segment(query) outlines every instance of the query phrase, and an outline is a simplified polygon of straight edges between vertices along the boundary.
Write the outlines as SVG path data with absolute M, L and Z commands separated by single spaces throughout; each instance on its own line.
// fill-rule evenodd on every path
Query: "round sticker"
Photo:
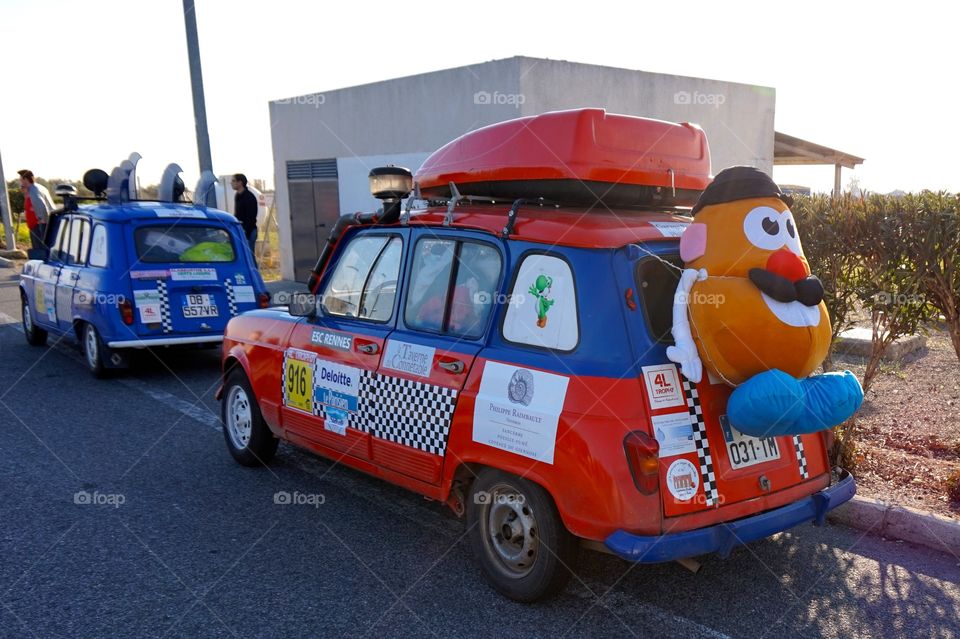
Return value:
M 686 459 L 679 459 L 670 464 L 666 474 L 666 481 L 669 492 L 679 501 L 688 501 L 696 495 L 699 485 L 700 480 L 698 471 L 694 464 Z

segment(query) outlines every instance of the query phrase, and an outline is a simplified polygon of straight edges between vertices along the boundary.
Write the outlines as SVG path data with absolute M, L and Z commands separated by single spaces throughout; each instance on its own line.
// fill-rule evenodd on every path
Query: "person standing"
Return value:
M 48 190 L 42 185 L 36 184 L 34 175 L 31 170 L 19 170 L 21 189 L 24 195 L 24 210 L 27 223 L 30 232 L 31 248 L 36 249 L 45 247 L 45 233 L 50 214 L 55 208 Z
M 242 225 L 256 266 L 256 259 L 255 250 L 258 231 L 257 224 L 258 203 L 257 198 L 247 187 L 248 180 L 244 174 L 238 173 L 233 176 L 231 184 L 235 191 L 235 215 Z

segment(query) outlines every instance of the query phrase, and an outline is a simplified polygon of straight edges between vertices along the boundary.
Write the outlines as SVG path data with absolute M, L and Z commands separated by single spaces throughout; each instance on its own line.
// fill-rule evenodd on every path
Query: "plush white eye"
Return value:
M 766 250 L 777 250 L 786 244 L 789 237 L 785 218 L 774 208 L 767 206 L 761 206 L 753 209 L 746 216 L 744 222 L 744 233 L 749 241 L 756 247 Z M 789 219 L 792 225 L 792 218 Z
M 788 209 L 781 214 L 781 220 L 784 225 L 786 232 L 786 246 L 793 252 L 799 256 L 802 252 L 795 221 L 793 217 L 792 212 Z

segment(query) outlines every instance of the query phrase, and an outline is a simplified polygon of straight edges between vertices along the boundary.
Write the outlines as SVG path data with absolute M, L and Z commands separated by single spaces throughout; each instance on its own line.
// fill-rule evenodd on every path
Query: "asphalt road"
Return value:
M 805 526 L 735 551 L 729 560 L 706 557 L 697 575 L 678 565 L 633 566 L 599 553 L 584 552 L 577 576 L 560 597 L 538 605 L 513 604 L 487 587 L 472 558 L 463 526 L 435 503 L 284 445 L 269 469 L 245 469 L 232 462 L 219 431 L 214 393 L 218 363 L 216 351 L 191 351 L 158 360 L 148 355 L 136 370 L 102 382 L 89 377 L 74 344 L 66 342 L 47 348 L 28 347 L 20 330 L 16 272 L 0 267 L 0 637 L 246 637 L 394 637 L 960 637 L 960 558 L 838 527 Z M 275 504 L 278 491 L 299 496 L 300 504 Z

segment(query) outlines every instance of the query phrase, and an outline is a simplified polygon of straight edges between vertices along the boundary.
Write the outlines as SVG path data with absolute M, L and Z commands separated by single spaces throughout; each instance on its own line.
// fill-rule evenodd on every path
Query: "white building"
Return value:
M 390 163 L 416 170 L 432 151 L 466 132 L 496 122 L 556 110 L 598 106 L 610 112 L 699 124 L 706 132 L 711 148 L 714 171 L 736 164 L 754 165 L 770 173 L 774 160 L 775 92 L 773 88 L 551 60 L 516 57 L 270 102 L 275 177 L 283 277 L 305 280 L 333 222 L 341 213 L 375 210 L 380 203 L 369 196 L 367 175 L 370 168 Z

